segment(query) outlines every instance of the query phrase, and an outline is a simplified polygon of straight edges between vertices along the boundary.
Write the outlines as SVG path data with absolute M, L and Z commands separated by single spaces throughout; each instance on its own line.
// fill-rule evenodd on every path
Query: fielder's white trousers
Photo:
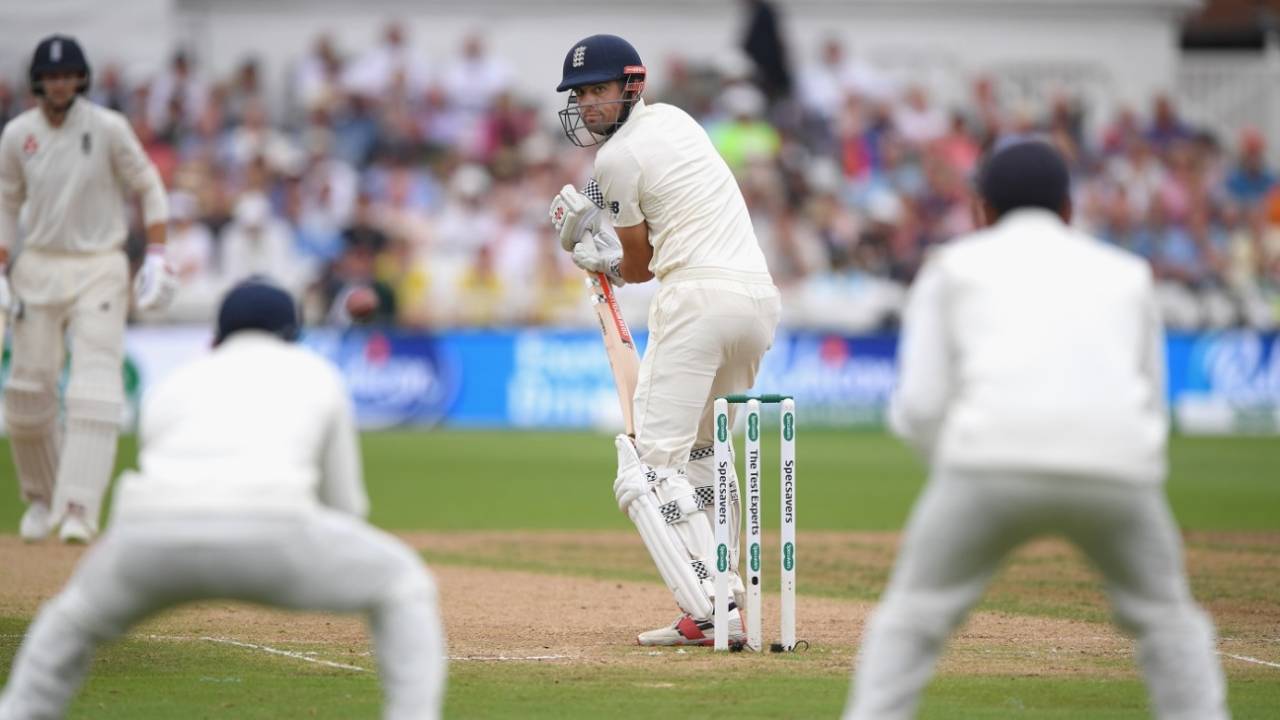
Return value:
M 658 471 L 685 468 L 692 449 L 712 446 L 713 401 L 720 395 L 744 392 L 753 386 L 762 356 L 771 345 L 780 315 L 780 295 L 766 274 L 755 283 L 701 275 L 698 271 L 676 271 L 670 274 L 650 305 L 648 343 L 639 370 L 639 378 L 634 400 L 637 454 L 642 462 Z M 736 407 L 730 406 L 731 420 Z
M 1192 599 L 1185 573 L 1181 541 L 1161 486 L 1141 486 L 1103 480 L 1042 474 L 974 473 L 938 469 L 913 510 L 889 585 L 866 627 L 851 693 L 844 717 L 848 720 L 895 720 L 914 717 L 920 694 L 948 637 L 982 595 L 1002 559 L 1017 546 L 1037 535 L 1061 534 L 1078 546 L 1102 574 L 1115 621 L 1138 640 L 1138 657 L 1156 717 L 1166 720 L 1216 720 L 1228 717 L 1223 673 L 1215 652 L 1215 634 L 1211 621 Z
M 397 539 L 352 517 L 328 509 L 290 517 L 186 517 L 170 519 L 117 521 L 89 550 L 63 591 L 42 607 L 20 647 L 0 703 L 0 720 L 41 720 L 61 718 L 88 671 L 93 650 L 98 643 L 115 638 L 146 617 L 168 607 L 195 600 L 217 598 L 241 600 L 294 609 L 362 613 L 368 617 L 385 698 L 383 716 L 388 720 L 426 720 L 440 717 L 445 675 L 445 647 L 434 584 L 418 555 Z

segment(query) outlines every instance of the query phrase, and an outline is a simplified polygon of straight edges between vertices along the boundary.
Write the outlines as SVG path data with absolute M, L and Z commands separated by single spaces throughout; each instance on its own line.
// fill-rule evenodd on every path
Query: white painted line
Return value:
M 1222 656 L 1238 660 L 1280 669 L 1280 663 L 1266 661 L 1250 657 L 1232 654 L 1231 653 L 1219 652 Z
M 368 668 L 318 659 L 303 653 L 278 649 L 267 646 L 221 638 L 207 637 L 199 637 L 200 640 L 250 649 L 260 650 L 267 653 L 279 655 L 325 666 L 360 672 L 371 672 Z
M 449 656 L 447 660 L 454 661 L 535 661 L 565 659 L 572 659 L 573 656 L 563 655 L 539 655 L 535 656 L 521 656 L 517 657 L 507 656 Z

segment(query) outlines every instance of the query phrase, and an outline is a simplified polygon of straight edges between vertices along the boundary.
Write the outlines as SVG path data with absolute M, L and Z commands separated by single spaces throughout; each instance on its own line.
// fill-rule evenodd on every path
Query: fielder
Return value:
M 385 694 L 384 719 L 417 720 L 440 717 L 445 668 L 445 650 L 434 585 L 418 556 L 399 541 L 359 520 L 368 512 L 352 409 L 341 378 L 327 362 L 289 342 L 298 335 L 298 313 L 287 292 L 253 279 L 232 289 L 220 307 L 214 351 L 163 380 L 144 400 L 140 422 L 140 471 L 123 474 L 113 506 L 113 524 L 82 560 L 64 590 L 42 608 L 19 649 L 0 703 L 0 720 L 60 719 L 86 675 L 95 645 L 118 636 L 148 616 L 184 602 L 212 598 L 234 599 L 290 608 L 367 613 Z
M 123 115 L 96 105 L 83 96 L 90 83 L 90 68 L 76 40 L 56 34 L 38 43 L 29 71 L 30 86 L 39 103 L 6 125 L 0 138 L 0 312 L 12 314 L 12 370 L 4 392 L 4 414 L 22 496 L 28 506 L 20 525 L 21 536 L 30 542 L 44 538 L 60 525 L 63 541 L 87 542 L 96 533 L 102 498 L 114 466 L 118 429 L 124 407 L 122 371 L 124 330 L 130 302 L 129 263 L 124 251 L 127 229 L 123 196 L 127 191 L 141 196 L 149 251 L 133 286 L 137 309 L 161 308 L 171 300 L 177 281 L 164 260 L 168 202 L 160 179 Z M 65 394 L 65 435 L 59 428 L 58 386 L 68 348 L 72 359 Z M 21 251 L 5 279 L 3 270 L 17 241 L 20 215 L 25 230 Z
M 1117 624 L 1137 637 L 1139 659 L 1157 718 L 1227 719 L 1223 673 L 1214 653 L 1215 629 L 1191 596 L 1184 568 L 1181 540 L 1164 496 L 1167 426 L 1162 329 L 1151 272 L 1144 261 L 1072 230 L 1068 172 L 1059 153 L 1040 141 L 1019 140 L 996 149 L 979 174 L 982 229 L 939 249 L 927 261 L 910 294 L 901 342 L 899 387 L 889 409 L 892 429 L 920 450 L 930 465 L 930 479 L 910 518 L 890 582 L 866 629 L 845 718 L 860 720 L 911 718 L 947 637 L 980 598 L 1001 560 L 1021 543 L 1045 533 L 1064 536 L 1080 548 L 1102 574 Z
M 648 346 L 641 363 L 634 401 L 635 437 L 617 436 L 618 472 L 614 490 L 620 507 L 632 519 L 683 613 L 672 625 L 638 635 L 641 645 L 712 645 L 713 582 L 709 571 L 714 543 L 711 516 L 713 497 L 712 405 L 715 397 L 752 387 L 761 358 L 771 344 L 780 314 L 780 301 L 751 224 L 744 199 L 731 172 L 696 121 L 679 108 L 664 104 L 647 105 L 641 97 L 647 73 L 636 50 L 624 38 L 597 34 L 575 44 L 565 57 L 559 92 L 570 91 L 566 108 L 559 113 L 565 133 L 577 146 L 599 145 L 594 170 L 615 235 L 604 228 L 597 205 L 571 186 L 564 187 L 550 208 L 564 247 L 584 271 L 606 273 L 615 285 L 658 278 L 663 285 L 650 305 Z M 730 643 L 744 643 L 740 609 L 734 602 Z M 743 584 L 735 573 L 732 584 L 737 601 L 743 596 Z M 732 528 L 739 528 L 735 494 Z

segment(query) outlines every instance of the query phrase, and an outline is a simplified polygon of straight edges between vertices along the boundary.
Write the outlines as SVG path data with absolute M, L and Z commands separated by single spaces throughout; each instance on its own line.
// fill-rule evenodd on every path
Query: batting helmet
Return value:
M 588 37 L 576 43 L 565 56 L 562 71 L 562 79 L 556 89 L 559 93 L 590 84 L 619 80 L 623 85 L 623 95 L 619 102 L 625 104 L 616 122 L 604 132 L 603 139 L 586 129 L 579 112 L 577 97 L 571 93 L 566 108 L 559 113 L 562 125 L 567 137 L 576 145 L 583 146 L 598 144 L 612 134 L 627 118 L 631 108 L 645 87 L 646 70 L 637 51 L 627 40 L 614 35 L 600 34 Z
M 219 309 L 214 344 L 219 345 L 235 332 L 246 330 L 258 330 L 273 334 L 286 341 L 294 341 L 300 336 L 300 322 L 297 307 L 287 292 L 262 276 L 254 276 L 236 285 L 225 296 Z
M 29 83 L 33 95 L 44 96 L 43 81 L 44 76 L 54 73 L 68 73 L 81 75 L 82 79 L 77 85 L 77 92 L 82 93 L 87 91 L 90 83 L 91 71 L 85 55 L 78 42 L 73 37 L 62 35 L 52 35 L 41 40 L 35 50 L 29 70 Z

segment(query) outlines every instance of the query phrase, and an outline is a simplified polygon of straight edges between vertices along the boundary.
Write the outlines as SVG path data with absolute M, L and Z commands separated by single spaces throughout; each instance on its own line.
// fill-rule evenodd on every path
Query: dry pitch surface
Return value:
M 672 621 L 675 612 L 668 592 L 657 581 L 637 538 L 626 532 L 505 532 L 501 533 L 410 533 L 401 536 L 428 557 L 439 584 L 451 658 L 456 662 L 532 661 L 583 666 L 636 667 L 638 677 L 675 653 L 634 646 L 634 633 Z M 1104 600 L 1086 565 L 1064 543 L 1046 540 L 1021 549 L 1002 572 L 982 605 L 952 643 L 939 670 L 947 675 L 1134 677 L 1133 644 L 1105 622 Z M 1231 679 L 1280 680 L 1280 533 L 1194 533 L 1188 537 L 1188 560 L 1197 594 L 1219 625 L 1224 665 Z M 805 666 L 816 672 L 847 672 L 872 599 L 849 599 L 857 586 L 880 587 L 892 560 L 897 535 L 887 533 L 801 533 L 798 635 L 811 644 Z M 132 636 L 160 643 L 237 642 L 245 653 L 291 652 L 279 662 L 317 662 L 373 668 L 366 634 L 359 619 L 321 614 L 288 613 L 227 602 L 211 602 L 175 609 L 134 629 Z M 12 536 L 0 536 L 0 616 L 27 617 L 62 585 L 83 550 L 51 543 L 27 546 Z M 765 621 L 766 643 L 776 632 L 776 595 L 767 593 Z M 682 661 L 697 664 L 719 662 L 708 650 L 690 649 Z M 767 663 L 769 658 L 738 656 L 735 662 Z

